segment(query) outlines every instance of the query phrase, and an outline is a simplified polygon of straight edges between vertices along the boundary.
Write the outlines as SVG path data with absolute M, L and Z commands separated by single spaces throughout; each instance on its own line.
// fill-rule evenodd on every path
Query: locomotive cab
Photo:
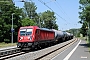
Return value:
M 22 26 L 19 30 L 18 35 L 18 42 L 17 47 L 27 47 L 31 46 L 34 38 L 33 33 L 33 28 L 29 28 L 31 27 L 27 28 L 29 27 L 22 28 Z
M 19 42 L 22 42 L 23 40 L 30 41 L 31 40 L 32 42 L 32 29 L 30 28 L 31 29 L 27 28 L 29 29 L 20 29 L 20 31 Z

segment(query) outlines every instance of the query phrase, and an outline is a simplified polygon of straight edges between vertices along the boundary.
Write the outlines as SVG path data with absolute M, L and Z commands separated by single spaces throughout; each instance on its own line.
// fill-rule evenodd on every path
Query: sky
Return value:
M 75 29 L 80 28 L 81 28 L 81 24 L 79 23 L 77 23 L 81 20 L 77 17 L 79 16 L 78 12 L 81 11 L 79 9 L 80 3 L 79 5 L 79 0 L 32 0 L 33 1 L 35 4 L 37 8 L 36 12 L 37 10 L 37 13 L 44 12 L 48 10 L 50 10 L 51 12 L 53 10 L 55 12 L 56 20 L 56 22 L 58 25 L 59 30 L 67 30 L 75 28 Z M 23 2 L 19 2 L 22 0 L 14 0 L 16 6 L 20 7 L 20 8 L 24 6 Z M 41 1 L 45 2 L 46 5 L 49 6 L 47 8 L 45 5 L 40 2 Z M 30 0 L 26 0 L 24 1 L 28 2 L 32 1 Z M 52 9 L 52 10 L 51 11 L 50 9 L 48 8 L 49 7 Z

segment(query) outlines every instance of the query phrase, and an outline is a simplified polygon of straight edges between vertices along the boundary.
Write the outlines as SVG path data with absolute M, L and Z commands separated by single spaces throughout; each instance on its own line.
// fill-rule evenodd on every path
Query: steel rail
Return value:
M 74 44 L 77 41 L 77 39 L 74 40 L 56 49 L 55 49 L 53 51 L 51 51 L 48 53 L 45 54 L 36 58 L 34 60 L 43 60 L 46 59 L 47 60 L 47 56 L 49 56 L 48 58 L 48 60 L 50 60 L 51 59 L 49 55 L 53 54 L 54 53 L 60 50 L 63 51 L 63 48 L 66 49 L 66 47 L 71 45 Z M 62 49 L 62 50 L 61 49 Z M 49 58 L 50 58 L 50 59 Z
M 46 59 L 44 58 L 52 54 L 52 53 L 56 53 L 55 52 L 62 49 L 63 51 L 62 47 L 63 48 L 67 46 L 70 46 L 70 44 L 74 44 L 78 39 L 72 39 L 72 40 L 61 43 L 47 48 L 36 51 L 30 52 L 32 51 L 26 52 L 21 52 L 19 48 L 16 48 L 16 51 L 15 49 L 5 50 L 8 52 L 1 51 L 3 52 L 0 51 L 1 52 L 0 55 L 0 60 L 6 59 L 10 59 L 13 60 L 14 59 L 25 60 L 24 57 L 28 57 L 30 60 L 41 60 Z M 23 58 L 20 59 L 18 56 L 23 57 Z M 11 50 L 11 51 L 10 52 L 10 50 Z M 15 58 L 15 56 L 16 56 L 16 57 Z M 14 57 L 14 58 L 13 59 L 13 57 Z M 26 60 L 27 60 L 27 59 L 26 58 Z

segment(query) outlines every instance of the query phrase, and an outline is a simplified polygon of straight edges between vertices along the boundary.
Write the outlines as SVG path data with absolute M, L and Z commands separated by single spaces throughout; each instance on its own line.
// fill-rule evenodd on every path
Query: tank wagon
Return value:
M 55 34 L 55 39 L 58 43 L 72 39 L 73 39 L 73 34 L 63 31 L 59 30 L 52 29 L 53 32 L 54 30 Z
M 64 32 L 60 31 L 62 30 L 57 30 L 53 29 L 51 30 L 55 32 L 55 40 L 59 43 L 64 41 L 65 40 L 65 36 Z
M 73 34 L 66 32 L 67 36 L 66 40 L 67 39 L 68 40 L 73 39 Z

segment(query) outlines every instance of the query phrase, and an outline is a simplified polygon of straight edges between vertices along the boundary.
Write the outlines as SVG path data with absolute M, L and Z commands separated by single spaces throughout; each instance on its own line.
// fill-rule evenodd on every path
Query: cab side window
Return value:
M 36 34 L 39 34 L 39 30 L 36 30 Z

